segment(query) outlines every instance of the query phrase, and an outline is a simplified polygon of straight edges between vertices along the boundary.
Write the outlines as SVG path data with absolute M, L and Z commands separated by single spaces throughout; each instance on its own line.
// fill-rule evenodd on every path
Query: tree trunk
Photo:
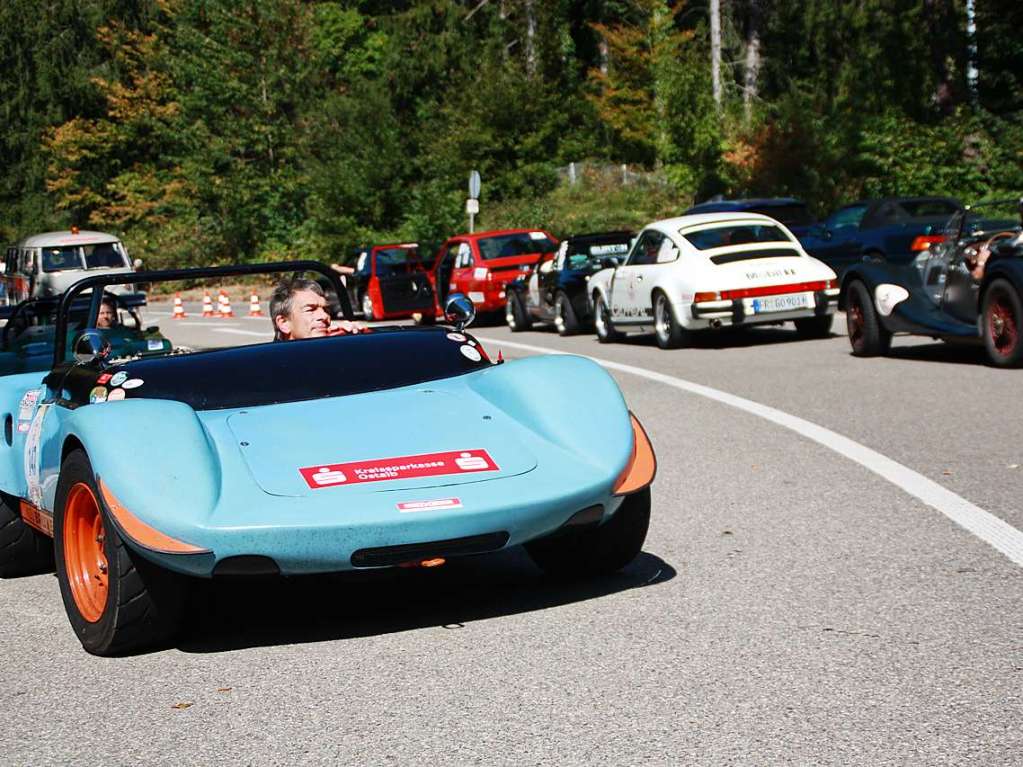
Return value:
M 710 0 L 710 21 L 712 89 L 715 105 L 720 109 L 722 101 L 721 68 L 721 33 L 720 0 Z
M 525 48 L 526 68 L 527 74 L 531 77 L 536 73 L 536 50 L 535 46 L 536 28 L 536 16 L 534 4 L 534 0 L 526 0 L 525 4 L 526 22 L 526 44 Z
M 749 124 L 752 118 L 753 103 L 758 94 L 758 84 L 761 61 L 761 41 L 760 34 L 762 9 L 760 0 L 749 0 L 746 39 L 746 49 L 744 71 L 744 84 L 743 97 L 745 122 Z

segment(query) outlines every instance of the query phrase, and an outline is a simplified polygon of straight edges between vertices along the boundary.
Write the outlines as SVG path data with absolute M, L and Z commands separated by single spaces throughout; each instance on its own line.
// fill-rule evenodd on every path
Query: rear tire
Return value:
M 658 346 L 662 349 L 672 349 L 679 348 L 690 343 L 692 334 L 678 322 L 668 297 L 663 292 L 657 292 L 654 297 L 654 306 L 655 334 Z
M 623 334 L 615 329 L 611 317 L 610 312 L 605 302 L 603 297 L 599 296 L 595 299 L 594 320 L 596 333 L 599 343 L 610 343 L 618 341 L 623 338 Z
M 522 301 L 521 295 L 517 292 L 509 292 L 506 302 L 505 319 L 508 326 L 512 332 L 519 332 L 531 329 L 532 321 Z
M 39 574 L 54 571 L 54 550 L 53 541 L 24 522 L 18 510 L 19 500 L 12 496 L 0 493 L 0 577 L 7 578 Z
M 881 325 L 866 285 L 861 280 L 854 280 L 848 287 L 846 301 L 846 314 L 848 334 L 854 356 L 869 357 L 886 354 L 890 348 L 892 334 Z
M 807 339 L 823 339 L 831 337 L 831 331 L 833 323 L 833 315 L 831 314 L 796 319 L 794 322 L 798 335 L 802 338 Z
M 555 325 L 559 335 L 564 336 L 572 335 L 578 333 L 580 329 L 580 324 L 574 309 L 568 295 L 563 292 L 558 292 L 555 299 L 554 311 L 555 317 Z
M 526 551 L 535 563 L 548 574 L 561 577 L 577 577 L 614 573 L 629 564 L 641 552 L 649 526 L 651 499 L 649 487 L 625 498 L 613 516 L 598 527 L 537 540 L 525 544 Z
M 1023 360 L 1023 302 L 1012 284 L 1004 278 L 995 278 L 985 292 L 982 304 L 982 329 L 985 347 L 990 361 L 996 367 L 1017 367 Z
M 188 579 L 158 567 L 131 550 L 118 533 L 103 507 L 88 457 L 82 449 L 70 453 L 62 464 L 56 495 L 54 526 L 57 577 L 68 618 L 84 649 L 93 655 L 110 656 L 164 644 L 176 633 L 185 602 Z

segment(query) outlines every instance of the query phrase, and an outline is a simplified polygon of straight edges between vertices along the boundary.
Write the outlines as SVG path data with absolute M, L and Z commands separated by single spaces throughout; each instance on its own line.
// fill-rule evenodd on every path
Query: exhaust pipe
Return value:
M 722 327 L 722 321 L 719 319 L 714 319 L 709 323 L 713 329 L 718 329 Z

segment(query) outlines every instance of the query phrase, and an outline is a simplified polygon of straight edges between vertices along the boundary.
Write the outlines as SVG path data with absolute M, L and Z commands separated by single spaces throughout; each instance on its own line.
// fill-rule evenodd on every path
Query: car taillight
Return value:
M 944 242 L 946 238 L 944 235 L 923 235 L 915 238 L 910 247 L 910 251 L 917 252 L 928 249 L 933 245 Z
M 715 301 L 720 300 L 720 294 L 716 292 L 697 292 L 694 296 L 694 302 L 700 303 L 698 302 Z
M 773 285 L 720 291 L 721 299 L 728 300 L 778 295 L 800 292 L 812 292 L 826 289 L 833 286 L 833 280 L 819 280 L 779 285 Z

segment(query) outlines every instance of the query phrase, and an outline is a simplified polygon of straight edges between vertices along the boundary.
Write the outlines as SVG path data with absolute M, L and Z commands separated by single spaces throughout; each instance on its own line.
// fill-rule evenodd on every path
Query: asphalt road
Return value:
M 513 764 L 1019 764 L 1023 753 L 1023 569 L 914 495 L 828 447 L 747 411 L 631 373 L 614 372 L 628 401 L 650 434 L 659 459 L 651 529 L 643 555 L 618 576 L 572 585 L 550 582 L 518 551 L 450 563 L 437 570 L 208 585 L 199 590 L 189 631 L 173 649 L 129 658 L 101 659 L 84 654 L 69 628 L 52 575 L 0 582 L 2 764 Z M 512 334 L 503 328 L 476 328 L 492 356 L 521 357 L 520 343 L 600 357 L 735 394 L 825 427 L 905 466 L 1015 527 L 1023 530 L 1023 425 L 1019 405 L 1023 372 L 988 369 L 979 351 L 899 339 L 888 359 L 852 359 L 846 337 L 801 342 L 789 328 L 710 337 L 696 348 L 664 353 L 648 337 L 610 346 L 542 331 Z M 189 317 L 173 329 L 194 346 L 264 340 L 268 319 L 203 320 Z

